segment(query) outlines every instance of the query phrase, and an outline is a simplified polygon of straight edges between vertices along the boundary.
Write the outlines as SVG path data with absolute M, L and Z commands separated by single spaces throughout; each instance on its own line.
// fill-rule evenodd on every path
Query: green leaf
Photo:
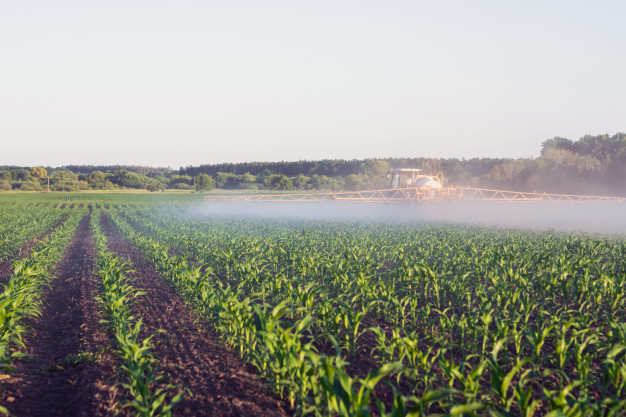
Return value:
M 449 412 L 447 415 L 451 417 L 457 416 L 465 414 L 472 414 L 476 411 L 480 409 L 484 408 L 484 404 L 478 402 L 474 402 L 469 404 L 457 405 L 451 407 Z

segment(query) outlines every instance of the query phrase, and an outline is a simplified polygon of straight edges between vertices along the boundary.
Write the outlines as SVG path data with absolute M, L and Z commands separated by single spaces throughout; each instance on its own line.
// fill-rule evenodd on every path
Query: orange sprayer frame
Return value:
M 593 201 L 604 201 L 623 202 L 626 198 L 622 197 L 589 196 L 577 195 L 555 194 L 484 189 L 467 187 L 459 188 L 454 187 L 438 188 L 425 188 L 402 188 L 345 192 L 311 193 L 260 194 L 250 195 L 212 196 L 205 197 L 204 201 L 245 201 L 268 202 L 365 202 L 369 203 L 380 202 L 428 202 L 461 200 L 466 201 L 524 201 L 528 202 L 551 201 L 570 202 Z

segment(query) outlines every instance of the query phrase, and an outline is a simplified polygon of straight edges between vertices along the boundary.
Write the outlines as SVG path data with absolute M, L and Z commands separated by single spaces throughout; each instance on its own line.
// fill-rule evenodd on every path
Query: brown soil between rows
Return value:
M 24 245 L 13 255 L 9 258 L 0 263 L 0 283 L 5 283 L 10 277 L 13 271 L 13 262 L 17 260 L 22 258 L 29 257 L 32 250 L 35 245 L 49 235 L 55 230 L 62 225 L 64 221 L 60 221 L 43 234 L 31 240 Z
M 143 258 L 140 252 L 136 250 L 117 233 L 106 216 L 102 215 L 102 228 L 108 239 L 109 248 L 120 256 L 131 261 L 137 278 L 133 285 L 150 292 L 136 304 L 136 314 L 143 318 L 146 334 L 150 334 L 159 329 L 164 329 L 164 333 L 155 335 L 153 340 L 156 345 L 153 352 L 161 358 L 160 363 L 164 374 L 168 375 L 170 383 L 187 387 L 192 391 L 193 396 L 187 395 L 174 409 L 175 416 L 286 416 L 294 413 L 287 405 L 267 391 L 259 380 L 255 379 L 255 374 L 232 352 L 219 342 L 219 337 L 211 329 L 207 322 L 194 316 L 193 311 Z
M 15 364 L 16 372 L 11 374 L 3 374 L 0 383 L 0 404 L 6 407 L 16 416 L 100 416 L 113 415 L 121 398 L 115 385 L 115 358 L 108 335 L 101 330 L 100 322 L 101 316 L 99 303 L 93 298 L 99 294 L 97 280 L 94 275 L 95 259 L 95 250 L 89 224 L 89 216 L 84 217 L 49 287 L 43 293 L 42 315 L 28 321 L 31 331 L 24 339 L 26 351 L 33 359 L 19 361 Z M 69 364 L 64 361 L 82 352 L 93 352 L 92 359 Z

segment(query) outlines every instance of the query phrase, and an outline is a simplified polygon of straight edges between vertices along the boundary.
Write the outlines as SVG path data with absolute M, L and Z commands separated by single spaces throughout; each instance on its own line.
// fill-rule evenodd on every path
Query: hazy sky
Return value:
M 401 156 L 462 157 L 537 157 L 542 140 L 558 135 L 576 139 L 584 135 L 626 131 L 626 1 L 207 1 L 56 1 L 0 0 L 0 164 L 34 165 L 97 164 L 137 164 L 178 167 L 212 162 Z

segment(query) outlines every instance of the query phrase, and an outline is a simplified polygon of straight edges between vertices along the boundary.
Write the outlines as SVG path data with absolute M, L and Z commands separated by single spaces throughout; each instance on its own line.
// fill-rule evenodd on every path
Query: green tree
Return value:
M 262 172 L 257 175 L 257 179 L 258 183 L 263 184 L 265 183 L 265 179 L 274 173 L 272 171 L 268 169 L 264 169 Z
M 31 180 L 29 181 L 23 181 L 20 187 L 20 190 L 25 191 L 40 191 L 43 189 L 39 181 L 35 181 Z
M 295 179 L 293 182 L 294 182 L 294 186 L 298 189 L 306 189 L 310 182 L 311 182 L 311 178 L 303 174 L 299 174 Z
M 249 173 L 245 173 L 242 175 L 238 176 L 238 188 L 247 189 L 258 189 L 258 187 L 256 183 L 257 179 L 257 177 L 256 176 Z
M 212 177 L 206 174 L 200 173 L 195 177 L 195 181 L 196 185 L 198 191 L 209 191 L 214 189 L 215 187 L 215 182 Z
M 236 175 L 232 173 L 220 172 L 218 172 L 215 179 L 216 187 L 219 188 L 234 188 L 234 181 L 236 177 Z
M 31 174 L 29 169 L 17 169 L 12 171 L 11 176 L 12 174 L 12 180 L 15 181 L 31 181 L 33 180 L 33 176 Z
M 572 151 L 574 150 L 574 142 L 570 139 L 559 137 L 554 137 L 543 142 L 542 145 L 541 156 L 549 149 L 562 149 Z
M 132 188 L 142 188 L 145 184 L 150 182 L 150 179 L 145 176 L 132 172 L 125 170 L 118 170 L 113 173 L 113 177 L 111 179 L 112 182 L 119 185 L 123 187 Z
M 97 189 L 104 189 L 108 188 L 107 183 L 113 185 L 107 180 L 105 172 L 99 171 L 94 171 L 87 176 L 87 181 L 92 188 Z
M 78 175 L 77 175 L 71 171 L 67 170 L 61 170 L 54 172 L 54 173 L 52 177 L 52 182 L 55 184 L 66 182 L 77 181 L 78 179 Z
M 361 184 L 361 179 L 358 175 L 354 174 L 351 174 L 346 176 L 344 180 L 345 188 L 348 190 L 358 190 Z
M 193 178 L 189 175 L 184 175 L 172 174 L 170 178 L 170 186 L 174 187 L 176 189 L 175 184 L 184 184 L 189 186 L 193 186 Z
M 161 191 L 165 188 L 164 184 L 156 180 L 154 180 L 149 183 L 145 185 L 145 187 L 148 191 L 152 192 Z
M 362 164 L 361 168 L 366 181 L 369 188 L 384 187 L 388 185 L 389 181 L 387 177 L 389 172 L 390 167 L 388 162 L 381 160 L 367 160 Z
M 311 184 L 312 188 L 320 190 L 338 190 L 339 186 L 337 182 L 334 178 L 329 177 L 325 175 L 321 175 L 314 174 L 311 178 Z
M 288 177 L 284 175 L 278 174 L 272 174 L 265 178 L 265 183 L 264 181 L 265 186 L 269 189 L 278 190 L 289 190 L 293 188 L 293 184 L 292 180 Z
M 38 167 L 31 167 L 29 171 L 32 177 L 41 180 L 46 178 L 47 177 L 47 173 L 46 169 L 40 166 L 36 166 Z
M 89 184 L 85 181 L 79 180 L 77 175 L 71 171 L 67 170 L 61 170 L 54 173 L 51 179 L 52 189 L 59 191 L 74 191 L 81 190 L 89 188 Z

